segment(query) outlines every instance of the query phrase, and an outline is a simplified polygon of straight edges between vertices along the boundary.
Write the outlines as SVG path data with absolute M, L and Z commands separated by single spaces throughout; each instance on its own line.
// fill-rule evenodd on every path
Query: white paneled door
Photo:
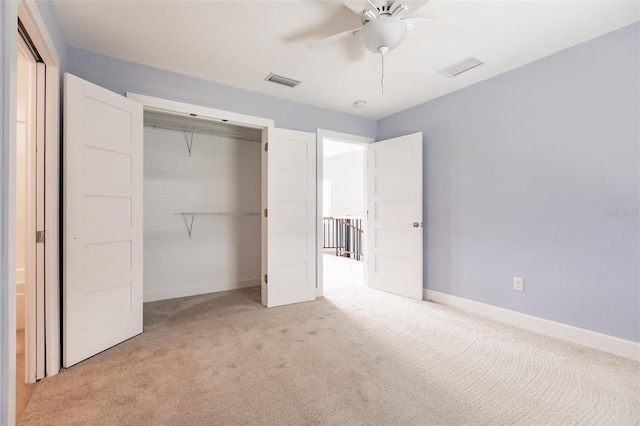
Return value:
M 422 157 L 422 132 L 404 136 L 367 145 L 367 203 L 369 236 L 367 240 L 367 273 L 369 286 L 377 289 L 421 300 L 423 296 L 423 252 Z
M 264 151 L 263 172 L 263 208 L 268 209 L 263 221 L 263 250 L 263 264 L 262 303 L 268 307 L 272 307 L 313 300 L 316 296 L 316 253 L 315 249 L 316 225 L 316 135 L 297 131 L 269 128 L 267 137 L 268 149 Z
M 142 332 L 143 325 L 142 298 L 142 255 L 143 135 L 143 107 L 138 103 L 69 74 L 65 74 L 64 137 L 64 178 L 63 349 L 63 366 L 68 367 L 96 354 Z

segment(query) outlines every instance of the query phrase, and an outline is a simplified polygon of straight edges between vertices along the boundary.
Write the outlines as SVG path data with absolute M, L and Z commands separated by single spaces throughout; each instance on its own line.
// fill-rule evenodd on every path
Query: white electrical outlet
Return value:
M 524 278 L 520 277 L 513 277 L 513 289 L 517 291 L 524 291 Z

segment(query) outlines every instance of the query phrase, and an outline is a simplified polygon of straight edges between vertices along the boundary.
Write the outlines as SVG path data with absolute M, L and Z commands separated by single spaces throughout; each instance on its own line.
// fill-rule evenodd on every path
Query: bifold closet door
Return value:
M 143 162 L 143 105 L 69 74 L 65 74 L 64 121 L 64 154 L 63 177 L 64 181 L 63 242 L 63 366 L 68 367 L 96 354 L 142 332 L 143 324 L 142 250 Z
M 283 129 L 269 128 L 267 138 L 268 145 L 264 147 L 263 158 L 263 262 L 262 303 L 268 307 L 272 307 L 314 300 L 316 296 L 316 282 L 315 278 L 316 258 L 315 244 L 316 230 L 316 135 L 308 133 Z

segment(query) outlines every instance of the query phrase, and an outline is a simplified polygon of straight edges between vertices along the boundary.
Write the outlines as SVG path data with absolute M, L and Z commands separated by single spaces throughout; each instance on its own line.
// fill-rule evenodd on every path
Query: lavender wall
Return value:
M 640 301 L 639 140 L 640 112 L 639 101 L 640 23 L 568 49 L 507 73 L 378 121 L 378 138 L 383 139 L 421 130 L 424 134 L 425 224 L 425 288 L 631 340 L 640 342 Z M 512 291 L 512 276 L 525 277 L 525 292 Z
M 58 52 L 61 61 L 60 66 L 61 72 L 65 72 L 67 65 L 67 44 L 61 27 L 51 1 L 44 1 L 38 0 L 34 2 L 36 5 L 48 32 Z
M 123 94 L 128 91 L 211 107 L 239 113 L 257 116 L 274 120 L 278 127 L 315 133 L 318 128 L 371 137 L 375 137 L 377 130 L 376 121 L 362 117 L 298 103 L 270 96 L 235 88 L 214 82 L 114 58 L 75 48 L 68 48 L 69 72 L 118 93 Z

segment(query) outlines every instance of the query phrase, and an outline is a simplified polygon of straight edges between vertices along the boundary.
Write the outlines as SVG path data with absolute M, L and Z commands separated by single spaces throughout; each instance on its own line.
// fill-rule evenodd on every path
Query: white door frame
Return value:
M 45 165 L 45 180 L 50 183 L 45 187 L 45 226 L 49 243 L 46 247 L 45 260 L 45 303 L 46 375 L 58 374 L 60 368 L 59 297 L 59 217 L 58 213 L 59 199 L 59 158 L 60 136 L 59 120 L 60 94 L 60 56 L 35 2 L 28 0 L 3 2 L 0 6 L 4 11 L 3 33 L 4 47 L 3 90 L 4 94 L 3 115 L 4 128 L 2 150 L 3 163 L 1 169 L 5 192 L 2 201 L 1 243 L 0 292 L 0 304 L 3 308 L 0 317 L 0 424 L 13 424 L 15 420 L 15 330 L 16 326 L 15 285 L 15 231 L 16 165 L 17 59 L 17 18 L 20 19 L 46 65 L 45 138 L 46 142 Z
M 247 115 L 181 102 L 129 92 L 125 96 L 142 104 L 145 111 L 154 111 L 189 116 L 195 116 L 202 119 L 220 122 L 224 122 L 241 126 L 262 129 L 262 137 L 261 146 L 265 146 L 270 131 L 275 128 L 275 124 L 273 120 Z M 267 268 L 267 257 L 265 254 L 267 250 L 267 227 L 265 223 L 266 219 L 262 215 L 261 230 L 261 274 L 262 276 Z M 266 182 L 267 174 L 266 163 L 266 157 L 262 155 L 262 167 L 261 178 L 263 183 Z M 261 277 L 261 301 L 266 300 L 266 291 L 264 278 Z M 262 205 L 266 204 L 265 191 L 262 191 Z
M 188 116 L 194 116 L 202 119 L 223 122 L 242 126 L 262 129 L 272 127 L 276 127 L 273 120 L 216 109 L 208 107 L 181 102 L 150 96 L 130 92 L 126 92 L 126 97 L 142 104 L 145 110 L 163 112 Z
M 342 142 L 362 145 L 366 145 L 375 142 L 374 138 L 360 136 L 322 129 L 318 129 L 316 146 L 317 150 L 317 162 L 316 166 L 317 174 L 317 211 L 316 215 L 317 219 L 317 259 L 316 263 L 317 297 L 321 297 L 324 295 L 323 276 L 323 175 L 323 143 L 324 139 L 330 139 Z M 366 247 L 366 238 L 367 220 L 366 215 L 363 218 L 363 228 L 366 232 L 363 236 L 363 247 Z M 366 174 L 367 170 L 364 166 L 364 178 L 365 189 L 364 187 L 365 207 L 366 205 Z M 366 150 L 364 150 L 364 160 L 366 166 Z
M 25 361 L 24 376 L 25 383 L 32 383 L 44 377 L 44 361 L 45 357 L 44 346 L 44 316 L 40 314 L 44 311 L 44 247 L 35 242 L 36 231 L 44 229 L 42 221 L 44 214 L 43 196 L 44 182 L 42 174 L 44 170 L 43 156 L 44 152 L 44 134 L 38 132 L 38 127 L 45 123 L 43 102 L 45 86 L 45 65 L 36 61 L 25 39 L 18 37 L 18 52 L 28 63 L 27 75 L 19 75 L 18 79 L 25 78 L 27 86 L 26 100 L 25 154 L 23 176 L 25 185 L 16 191 L 16 197 L 22 193 L 25 203 L 22 213 L 25 226 L 23 237 L 27 237 L 24 243 L 24 289 L 25 293 L 24 308 L 24 322 L 25 328 L 24 339 Z
M 38 9 L 32 0 L 23 0 L 18 3 L 18 16 L 38 51 L 46 66 L 46 87 L 44 112 L 45 118 L 45 191 L 44 196 L 45 214 L 44 225 L 46 230 L 44 264 L 45 288 L 45 297 L 44 304 L 46 376 L 52 376 L 58 374 L 60 370 L 60 255 L 59 251 L 60 221 L 59 215 L 60 195 L 59 189 L 60 175 L 60 81 L 61 77 L 60 70 L 61 59 L 54 42 L 46 27 Z

